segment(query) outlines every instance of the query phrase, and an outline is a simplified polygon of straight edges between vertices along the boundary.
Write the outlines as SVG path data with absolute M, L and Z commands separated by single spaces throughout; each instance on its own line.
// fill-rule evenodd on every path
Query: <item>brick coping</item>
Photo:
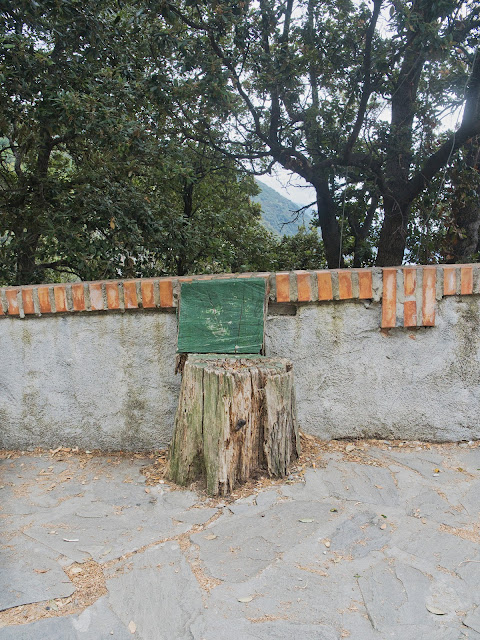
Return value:
M 382 303 L 381 328 L 429 326 L 435 326 L 436 302 L 445 296 L 480 294 L 480 264 L 460 265 L 410 265 L 398 267 L 254 273 L 203 275 L 196 276 L 111 280 L 57 284 L 26 285 L 0 288 L 0 317 L 29 318 L 50 314 L 67 314 L 96 311 L 173 310 L 178 306 L 181 284 L 187 282 L 216 279 L 261 277 L 265 279 L 269 300 L 278 303 L 319 303 L 349 300 L 369 300 Z

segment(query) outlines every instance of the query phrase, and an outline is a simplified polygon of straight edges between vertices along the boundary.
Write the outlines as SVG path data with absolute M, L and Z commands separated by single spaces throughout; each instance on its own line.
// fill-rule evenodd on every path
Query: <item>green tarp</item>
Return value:
M 257 354 L 261 352 L 263 345 L 266 301 L 265 296 L 266 282 L 261 278 L 249 278 L 247 279 L 235 279 L 196 281 L 189 283 L 182 283 L 179 310 L 179 327 L 177 351 L 181 353 L 218 353 L 227 354 L 244 353 Z

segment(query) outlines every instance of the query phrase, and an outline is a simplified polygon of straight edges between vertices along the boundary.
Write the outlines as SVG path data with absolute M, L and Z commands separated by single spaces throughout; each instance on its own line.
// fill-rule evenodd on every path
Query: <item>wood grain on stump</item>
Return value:
M 169 453 L 168 478 L 176 483 L 184 486 L 202 477 L 206 480 L 209 495 L 227 494 L 236 486 L 257 475 L 280 477 L 287 475 L 289 464 L 299 456 L 300 448 L 296 412 L 292 364 L 288 360 L 258 356 L 234 356 L 213 354 L 209 355 L 189 355 L 183 370 L 181 389 L 173 439 Z

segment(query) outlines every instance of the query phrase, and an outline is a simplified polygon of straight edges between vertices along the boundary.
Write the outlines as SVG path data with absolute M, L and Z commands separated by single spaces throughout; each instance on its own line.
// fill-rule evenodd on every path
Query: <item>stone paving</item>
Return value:
M 207 500 L 199 494 L 161 484 L 147 486 L 140 469 L 152 461 L 138 456 L 101 456 L 48 454 L 3 454 L 0 469 L 0 640 L 123 640 L 134 638 L 145 640 L 255 640 L 262 639 L 369 640 L 434 638 L 438 640 L 480 639 L 480 449 L 477 444 L 439 445 L 358 442 L 323 445 L 313 465 L 282 483 L 263 482 L 261 487 L 234 500 Z

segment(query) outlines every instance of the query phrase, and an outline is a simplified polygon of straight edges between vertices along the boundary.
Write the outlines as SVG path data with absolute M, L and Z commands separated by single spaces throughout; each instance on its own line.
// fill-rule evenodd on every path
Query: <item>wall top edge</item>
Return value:
M 342 272 L 348 273 L 361 272 L 382 272 L 386 270 L 425 269 L 430 269 L 439 268 L 443 269 L 470 268 L 480 268 L 480 263 L 471 263 L 459 264 L 444 263 L 430 265 L 408 264 L 396 266 L 380 267 L 352 267 L 340 269 L 321 269 L 262 272 L 249 272 L 191 275 L 179 276 L 157 276 L 142 278 L 121 278 L 87 281 L 76 281 L 64 283 L 52 282 L 54 283 L 37 283 L 25 285 L 10 285 L 0 286 L 0 290 L 4 291 L 22 289 L 20 290 L 36 289 L 40 287 L 68 287 L 73 285 L 84 284 L 82 285 L 115 283 L 120 284 L 127 282 L 133 282 L 137 283 L 163 281 L 172 281 L 179 282 L 217 279 L 254 277 L 259 278 L 267 278 L 278 275 L 295 274 L 337 273 Z
M 73 312 L 153 310 L 173 311 L 178 305 L 182 283 L 214 280 L 256 278 L 264 278 L 269 302 L 284 303 L 320 303 L 351 300 L 368 300 L 383 304 L 382 328 L 416 323 L 420 326 L 433 326 L 435 302 L 445 296 L 458 295 L 480 294 L 480 263 L 469 264 L 409 265 L 382 267 L 306 270 L 175 276 L 36 284 L 0 287 L 0 317 L 28 318 L 48 314 L 69 314 Z M 399 317 L 398 305 L 408 305 L 408 312 L 403 319 Z

